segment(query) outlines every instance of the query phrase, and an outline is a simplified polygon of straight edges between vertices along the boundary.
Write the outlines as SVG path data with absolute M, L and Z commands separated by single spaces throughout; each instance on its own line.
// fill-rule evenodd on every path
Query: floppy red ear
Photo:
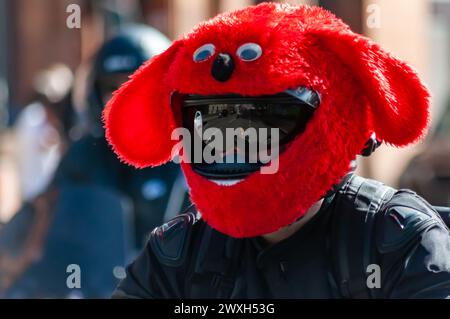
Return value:
M 429 92 L 420 80 L 416 72 L 411 69 L 407 64 L 390 55 L 369 39 L 348 30 L 333 31 L 327 30 L 322 30 L 314 32 L 323 46 L 328 50 L 335 53 L 342 62 L 350 69 L 361 86 L 370 104 L 374 130 L 378 138 L 392 145 L 401 146 L 417 141 L 425 132 L 429 122 Z
M 175 125 L 170 105 L 170 88 L 166 86 L 169 69 L 182 42 L 177 41 L 163 53 L 154 57 L 144 64 L 115 94 L 104 110 L 103 117 L 106 130 L 106 138 L 122 161 L 140 168 L 160 165 L 170 160 L 172 148 L 175 142 L 171 140 L 171 133 Z

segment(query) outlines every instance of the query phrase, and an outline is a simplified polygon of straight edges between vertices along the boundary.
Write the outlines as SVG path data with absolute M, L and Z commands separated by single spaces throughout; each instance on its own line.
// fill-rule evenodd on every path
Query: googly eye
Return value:
M 238 57 L 242 60 L 246 62 L 249 62 L 257 60 L 262 54 L 262 50 L 261 46 L 255 43 L 247 43 L 242 45 L 238 48 L 238 49 L 236 53 Z
M 209 43 L 210 44 L 207 44 L 203 45 L 196 50 L 193 55 L 193 61 L 197 63 L 200 62 L 202 62 L 206 60 L 215 54 L 215 47 L 214 45 Z

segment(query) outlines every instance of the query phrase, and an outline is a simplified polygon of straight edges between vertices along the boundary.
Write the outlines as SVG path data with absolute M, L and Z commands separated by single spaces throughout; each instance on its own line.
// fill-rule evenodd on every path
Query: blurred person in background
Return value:
M 172 218 L 188 204 L 185 182 L 178 165 L 172 164 L 153 169 L 137 170 L 120 162 L 113 153 L 105 140 L 101 114 L 104 106 L 122 83 L 146 61 L 167 48 L 171 43 L 165 36 L 150 27 L 131 25 L 125 27 L 102 46 L 94 59 L 86 89 L 87 108 L 82 116 L 85 135 L 71 145 L 62 159 L 53 180 L 47 190 L 19 212 L 0 234 L 0 293 L 9 298 L 50 297 L 83 297 L 94 298 L 109 297 L 118 279 L 124 278 L 121 269 L 143 245 L 149 232 L 164 221 Z M 82 281 L 88 286 L 74 291 L 66 287 L 67 274 L 63 270 L 71 263 L 77 263 L 90 277 Z
M 73 82 L 73 75 L 70 69 L 63 64 L 55 64 L 39 73 L 34 80 L 34 86 L 35 96 L 34 101 L 23 109 L 15 124 L 15 131 L 17 139 L 17 154 L 19 175 L 22 197 L 22 201 L 30 201 L 45 190 L 50 182 L 61 158 L 66 140 L 65 135 L 70 119 L 70 93 Z

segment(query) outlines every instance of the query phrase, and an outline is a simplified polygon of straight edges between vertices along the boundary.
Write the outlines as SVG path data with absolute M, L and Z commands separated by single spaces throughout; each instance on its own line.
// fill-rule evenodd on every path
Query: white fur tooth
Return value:
M 243 179 L 238 179 L 236 180 L 210 180 L 214 183 L 220 186 L 224 186 L 227 187 L 233 186 L 243 181 Z

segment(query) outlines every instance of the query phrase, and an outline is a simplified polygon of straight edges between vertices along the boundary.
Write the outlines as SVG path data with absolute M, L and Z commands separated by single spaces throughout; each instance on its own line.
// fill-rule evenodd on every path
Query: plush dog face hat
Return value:
M 191 192 L 192 199 L 206 222 L 219 231 L 235 237 L 251 237 L 275 231 L 297 220 L 335 184 L 348 172 L 350 163 L 361 151 L 373 132 L 383 142 L 396 146 L 403 146 L 416 141 L 423 135 L 428 123 L 428 93 L 413 70 L 403 62 L 391 56 L 368 39 L 351 31 L 347 25 L 326 10 L 317 7 L 264 4 L 221 15 L 200 25 L 186 36 L 174 42 L 169 49 L 149 61 L 118 91 L 105 109 L 104 116 L 108 140 L 122 160 L 137 167 L 157 166 L 170 160 L 172 149 L 177 142 L 171 139 L 172 130 L 181 125 L 180 110 L 170 104 L 172 93 L 208 95 L 233 93 L 245 96 L 273 95 L 302 85 L 320 93 L 321 103 L 303 133 L 297 136 L 279 157 L 279 170 L 275 175 L 254 173 L 238 184 L 231 186 L 220 186 L 194 172 L 190 164 L 182 164 Z M 235 64 L 234 71 L 226 81 L 218 81 L 210 74 L 216 55 L 226 52 L 232 56 Z M 238 49 L 245 43 L 257 43 L 262 49 L 261 57 L 252 61 L 244 61 L 237 56 Z M 205 44 L 212 44 L 214 48 L 210 57 L 201 62 L 192 61 L 194 53 Z

